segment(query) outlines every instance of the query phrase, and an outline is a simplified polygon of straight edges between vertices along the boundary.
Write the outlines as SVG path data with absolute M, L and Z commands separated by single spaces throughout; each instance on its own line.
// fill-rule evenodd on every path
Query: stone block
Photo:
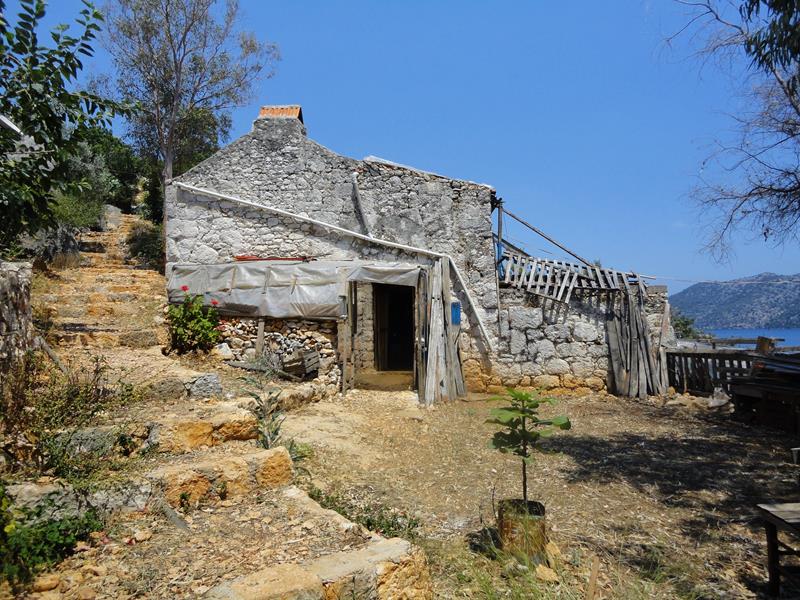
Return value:
M 558 358 L 552 358 L 546 362 L 545 367 L 545 372 L 549 375 L 562 375 L 566 374 L 570 372 L 570 365 L 565 360 Z
M 573 360 L 571 364 L 571 369 L 576 378 L 581 379 L 585 379 L 593 375 L 595 368 L 594 363 L 586 358 L 581 360 Z
M 537 361 L 543 361 L 556 355 L 555 344 L 549 339 L 543 339 L 536 343 L 536 357 Z
M 148 479 L 160 486 L 169 504 L 179 506 L 184 498 L 191 504 L 196 504 L 208 498 L 212 492 L 224 484 L 229 498 L 251 493 L 260 487 L 279 487 L 290 483 L 294 475 L 291 458 L 285 448 L 279 447 L 267 450 L 256 450 L 245 454 L 216 456 L 212 454 L 198 459 L 173 463 L 157 468 L 148 475 Z
M 221 383 L 218 374 L 214 373 L 208 373 L 199 376 L 187 385 L 188 396 L 198 398 L 208 398 L 222 395 L 223 391 Z
M 536 387 L 546 389 L 553 389 L 559 387 L 560 383 L 559 378 L 553 375 L 542 375 L 534 377 L 533 381 L 533 385 Z
M 585 343 L 577 342 L 566 342 L 556 345 L 556 355 L 562 358 L 580 357 L 588 354 L 588 349 Z
M 204 597 L 210 600 L 325 600 L 325 595 L 322 582 L 318 576 L 299 565 L 293 564 L 283 564 L 269 567 L 229 583 L 223 584 L 211 589 Z
M 184 420 L 176 419 L 164 422 L 154 428 L 148 440 L 148 445 L 158 445 L 158 449 L 163 452 L 176 453 L 188 452 L 199 448 L 212 446 L 214 426 L 211 422 L 199 420 Z
M 512 330 L 517 329 L 519 330 L 539 328 L 543 322 L 543 316 L 542 309 L 537 307 L 517 306 L 512 306 L 508 308 L 510 323 Z
M 587 322 L 579 321 L 573 326 L 573 335 L 576 340 L 587 342 L 592 342 L 598 338 L 598 331 L 596 326 Z
M 509 347 L 511 355 L 522 355 L 526 353 L 528 346 L 527 338 L 524 332 L 519 330 L 511 330 L 510 343 Z
M 589 377 L 584 380 L 584 385 L 593 391 L 599 391 L 605 389 L 605 382 L 603 379 L 596 377 Z

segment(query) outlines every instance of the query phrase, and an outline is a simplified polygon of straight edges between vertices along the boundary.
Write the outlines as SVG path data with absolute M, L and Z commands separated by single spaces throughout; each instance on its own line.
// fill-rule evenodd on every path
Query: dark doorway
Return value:
M 383 284 L 373 284 L 374 314 L 374 332 L 375 366 L 377 371 L 412 371 L 414 358 L 414 287 Z

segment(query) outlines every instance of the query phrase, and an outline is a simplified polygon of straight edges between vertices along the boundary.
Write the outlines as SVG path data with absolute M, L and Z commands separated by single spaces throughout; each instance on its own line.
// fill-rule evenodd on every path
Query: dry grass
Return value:
M 605 597 L 654 597 L 675 598 L 754 597 L 765 589 L 765 541 L 753 508 L 757 502 L 796 498 L 797 482 L 788 451 L 794 441 L 783 435 L 732 423 L 725 417 L 651 406 L 605 396 L 564 398 L 551 411 L 570 415 L 574 429 L 551 438 L 531 470 L 531 495 L 546 503 L 551 536 L 568 556 L 584 557 L 565 566 L 567 573 L 556 597 L 569 598 L 573 588 L 580 590 L 587 577 L 585 556 L 600 555 Z M 308 466 L 320 486 L 348 487 L 416 515 L 422 522 L 421 534 L 446 550 L 431 553 L 434 567 L 450 590 L 441 597 L 475 597 L 481 581 L 508 581 L 508 597 L 545 597 L 534 591 L 527 596 L 514 596 L 513 581 L 497 574 L 497 565 L 469 554 L 463 538 L 493 520 L 492 498 L 519 496 L 519 467 L 514 458 L 500 455 L 487 446 L 493 427 L 484 423 L 492 403 L 484 398 L 440 406 L 430 411 L 414 408 L 413 399 L 395 393 L 355 392 L 339 403 L 319 403 L 289 416 L 283 432 L 315 447 L 314 456 Z M 467 561 L 463 570 L 449 567 Z M 462 558 L 457 561 L 447 554 L 452 551 Z M 458 574 L 466 569 L 469 581 Z

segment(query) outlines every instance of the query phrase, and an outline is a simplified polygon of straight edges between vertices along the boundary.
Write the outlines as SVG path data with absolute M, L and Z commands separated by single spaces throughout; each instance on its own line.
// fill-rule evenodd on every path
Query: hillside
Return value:
M 777 328 L 800 327 L 800 273 L 792 275 L 780 275 L 772 273 L 763 273 L 750 277 L 715 283 L 697 283 L 672 296 L 670 300 L 673 306 L 685 315 L 694 318 L 697 326 L 702 329 L 729 328 Z

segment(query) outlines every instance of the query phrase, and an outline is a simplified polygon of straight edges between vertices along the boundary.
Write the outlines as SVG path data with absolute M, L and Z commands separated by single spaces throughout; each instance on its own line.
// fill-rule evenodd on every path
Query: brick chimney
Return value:
M 303 117 L 301 105 L 285 105 L 283 106 L 261 106 L 257 119 L 297 119 L 303 124 Z

